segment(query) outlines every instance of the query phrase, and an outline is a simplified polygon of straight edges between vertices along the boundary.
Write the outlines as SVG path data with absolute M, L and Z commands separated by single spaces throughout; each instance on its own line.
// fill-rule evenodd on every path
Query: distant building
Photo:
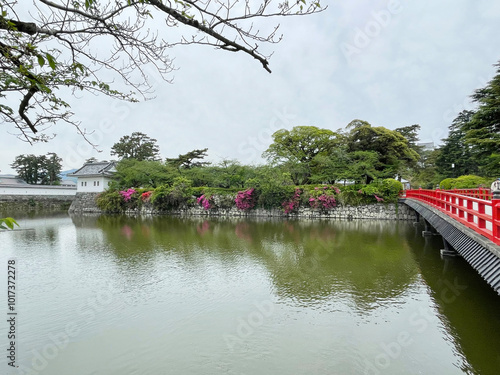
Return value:
M 422 150 L 425 151 L 432 151 L 436 149 L 434 142 L 423 142 L 421 143 L 417 143 L 417 146 L 422 147 Z
M 116 171 L 116 162 L 112 161 L 113 162 L 95 162 L 87 163 L 82 167 L 73 173 L 66 175 L 69 177 L 77 177 L 77 192 L 102 192 L 111 184 L 113 175 Z

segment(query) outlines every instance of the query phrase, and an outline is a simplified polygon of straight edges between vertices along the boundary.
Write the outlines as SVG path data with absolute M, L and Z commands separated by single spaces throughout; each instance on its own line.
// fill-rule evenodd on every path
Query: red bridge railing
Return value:
M 489 189 L 433 190 L 417 189 L 419 190 L 406 190 L 406 198 L 422 201 L 444 213 L 489 239 L 496 244 L 500 245 L 500 199 L 492 199 L 492 195 Z

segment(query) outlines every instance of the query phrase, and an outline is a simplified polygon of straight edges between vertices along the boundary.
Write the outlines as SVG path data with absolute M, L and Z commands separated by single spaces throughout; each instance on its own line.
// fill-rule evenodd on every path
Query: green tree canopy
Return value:
M 419 157 L 418 153 L 410 147 L 408 140 L 399 132 L 395 130 L 391 130 L 384 127 L 372 127 L 368 122 L 359 120 L 353 120 L 346 128 L 350 131 L 347 135 L 347 150 L 349 153 L 359 151 L 372 151 L 378 153 L 378 161 L 375 165 L 375 169 L 379 172 L 382 172 L 379 177 L 384 178 L 394 177 L 396 174 L 400 175 L 403 170 L 409 166 L 413 165 L 418 161 Z
M 474 102 L 478 103 L 479 106 L 468 123 L 464 124 L 464 128 L 466 131 L 466 138 L 468 142 L 477 146 L 487 152 L 494 153 L 500 152 L 500 62 L 494 65 L 497 67 L 497 73 L 493 79 L 483 88 L 476 90 L 472 97 Z
M 422 146 L 418 146 L 419 138 L 419 134 L 418 134 L 421 128 L 421 126 L 417 124 L 412 125 L 398 128 L 394 129 L 404 137 L 408 142 L 409 146 L 414 150 L 420 155 L 423 148 Z
M 201 160 L 207 156 L 208 147 L 204 149 L 196 149 L 185 154 L 180 155 L 176 158 L 166 158 L 166 164 L 170 165 L 178 169 L 190 169 L 195 167 L 199 167 L 206 166 L 210 164 L 209 162 L 202 162 Z
M 384 173 L 379 168 L 378 170 L 380 155 L 374 151 L 355 151 L 349 154 L 349 161 L 344 172 L 343 178 L 347 180 L 351 180 L 368 184 L 371 181 L 380 177 L 383 177 Z
M 338 142 L 338 134 L 328 129 L 323 129 L 313 126 L 297 126 L 290 130 L 283 129 L 276 131 L 273 135 L 273 142 L 263 154 L 263 156 L 272 162 L 277 163 L 289 161 L 304 163 L 310 163 L 318 154 L 327 154 L 334 149 Z
M 296 184 L 302 184 L 307 183 L 311 174 L 311 170 L 313 161 L 318 155 L 322 155 L 326 156 L 334 150 L 339 144 L 339 135 L 331 130 L 327 129 L 323 129 L 313 126 L 297 126 L 290 130 L 283 129 L 276 131 L 273 135 L 273 142 L 262 156 L 268 159 L 271 163 L 286 165 L 292 176 L 292 178 Z
M 161 163 L 160 161 L 148 160 L 139 161 L 134 159 L 122 159 L 116 166 L 117 171 L 114 176 L 117 184 L 120 188 L 139 187 L 149 188 L 147 187 L 155 188 L 161 185 L 171 185 L 174 178 L 178 176 L 178 171 Z
M 43 181 L 42 179 L 42 184 L 46 184 L 50 185 L 59 184 L 61 179 L 60 175 L 62 168 L 62 159 L 57 154 L 52 152 L 53 153 L 47 153 L 47 156 L 43 160 L 43 164 L 42 164 L 44 172 Z
M 438 173 L 444 178 L 452 178 L 464 175 L 476 174 L 478 172 L 477 153 L 472 146 L 466 142 L 466 131 L 463 129 L 467 126 L 474 114 L 474 111 L 464 110 L 455 118 L 449 128 L 449 133 L 447 138 L 443 139 L 443 144 L 440 148 L 440 152 L 436 160 L 436 165 Z
M 158 141 L 149 137 L 145 134 L 140 132 L 135 132 L 128 136 L 129 135 L 121 137 L 119 141 L 112 146 L 111 151 L 111 155 L 116 155 L 121 159 L 134 159 L 139 161 L 150 160 L 157 160 L 160 158 L 159 153 L 159 148 L 156 143 Z
M 37 156 L 33 154 L 17 156 L 11 166 L 17 173 L 18 177 L 30 184 L 52 185 L 59 184 L 60 180 L 60 174 L 62 167 L 62 159 L 58 157 L 56 153 L 49 153 L 46 155 Z
M 258 48 L 267 43 L 277 43 L 280 39 L 275 27 L 257 26 L 260 20 L 276 17 L 311 14 L 321 11 L 320 0 L 283 1 L 263 0 L 239 5 L 238 1 L 207 0 L 202 3 L 196 0 L 175 1 L 147 0 L 108 1 L 86 0 L 58 1 L 40 0 L 35 2 L 14 0 L 0 2 L 0 114 L 2 122 L 13 124 L 29 142 L 48 138 L 43 135 L 35 135 L 39 130 L 58 121 L 64 121 L 79 126 L 72 119 L 69 101 L 59 89 L 65 86 L 76 92 L 88 91 L 135 102 L 137 97 L 148 97 L 152 86 L 147 68 L 156 69 L 161 77 L 168 81 L 174 66 L 168 52 L 174 44 L 196 44 L 211 45 L 223 50 L 243 53 L 259 62 L 270 73 L 268 56 Z M 177 27 L 182 34 L 178 39 L 167 41 L 168 27 Z M 128 85 L 132 92 L 122 92 L 117 89 L 122 82 Z M 18 101 L 19 106 L 15 109 L 10 103 Z
M 491 81 L 483 88 L 476 90 L 472 97 L 473 101 L 480 105 L 468 122 L 462 124 L 462 130 L 465 131 L 465 138 L 467 142 L 473 146 L 479 157 L 478 161 L 482 166 L 483 174 L 497 175 L 500 174 L 500 62 L 494 65 L 497 67 L 497 73 Z

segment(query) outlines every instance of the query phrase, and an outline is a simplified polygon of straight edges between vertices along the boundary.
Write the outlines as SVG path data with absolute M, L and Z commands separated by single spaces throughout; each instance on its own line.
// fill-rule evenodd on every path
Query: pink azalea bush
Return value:
M 235 203 L 238 209 L 243 211 L 253 209 L 256 203 L 254 195 L 254 188 L 252 188 L 247 190 L 238 192 L 235 199 Z
M 211 207 L 210 199 L 213 197 L 209 196 L 201 195 L 201 196 L 197 198 L 197 203 L 201 205 L 204 209 L 205 210 L 209 210 Z
M 125 191 L 121 191 L 119 192 L 120 194 L 123 198 L 125 202 L 129 202 L 131 199 L 133 194 L 136 193 L 136 190 L 132 188 L 129 188 L 129 189 Z
M 332 209 L 336 207 L 337 203 L 335 196 L 336 193 L 338 196 L 341 192 L 339 188 L 335 186 L 324 186 L 321 188 L 315 187 L 314 190 L 309 192 L 310 198 L 308 199 L 310 207 L 316 209 L 328 210 Z
M 334 195 L 323 194 L 316 198 L 313 197 L 309 198 L 309 203 L 312 208 L 319 208 L 327 210 L 335 208 L 337 204 Z
M 298 209 L 300 202 L 300 196 L 301 190 L 297 188 L 294 193 L 293 198 L 282 203 L 282 207 L 283 207 L 285 213 L 288 214 L 293 211 L 297 209 Z

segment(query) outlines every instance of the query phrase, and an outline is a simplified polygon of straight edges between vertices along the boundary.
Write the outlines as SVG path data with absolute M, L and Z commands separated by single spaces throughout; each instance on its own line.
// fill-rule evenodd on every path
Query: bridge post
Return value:
M 498 245 L 500 241 L 500 178 L 495 181 L 491 184 L 492 202 L 492 234 Z
M 422 236 L 425 237 L 429 236 L 433 236 L 435 234 L 432 231 L 432 227 L 429 222 L 425 219 L 424 220 L 425 225 L 425 229 L 426 230 L 422 231 Z
M 449 256 L 454 257 L 459 255 L 457 251 L 451 246 L 447 240 L 443 237 L 443 241 L 444 249 L 441 249 L 440 252 L 442 256 Z
M 414 222 L 413 223 L 414 226 L 418 225 L 420 221 L 420 214 L 415 210 L 414 210 L 416 217 L 416 221 Z

